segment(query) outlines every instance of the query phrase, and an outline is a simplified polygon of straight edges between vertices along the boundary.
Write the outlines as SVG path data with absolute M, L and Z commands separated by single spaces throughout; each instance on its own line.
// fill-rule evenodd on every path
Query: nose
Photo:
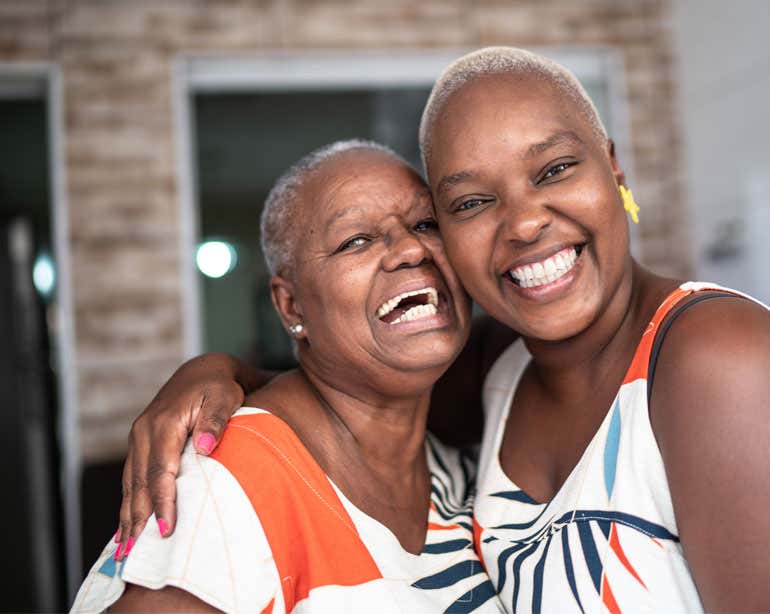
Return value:
M 405 267 L 415 267 L 430 259 L 430 252 L 423 242 L 421 237 L 410 229 L 401 227 L 390 232 L 387 238 L 387 251 L 384 256 L 382 262 L 384 269 L 390 271 Z
M 528 244 L 537 241 L 545 229 L 549 227 L 553 220 L 553 213 L 547 202 L 542 200 L 542 195 L 536 194 L 520 194 L 514 198 L 508 197 L 504 206 L 499 209 L 503 219 L 500 227 L 504 239 L 517 243 Z

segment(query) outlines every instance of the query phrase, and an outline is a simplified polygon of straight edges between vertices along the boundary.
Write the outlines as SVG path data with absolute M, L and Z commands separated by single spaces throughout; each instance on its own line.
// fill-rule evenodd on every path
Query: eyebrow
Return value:
M 351 205 L 335 212 L 326 224 L 327 229 L 336 223 L 341 219 L 351 217 L 357 214 L 360 216 L 364 210 L 360 205 Z M 419 187 L 414 193 L 410 205 L 412 208 L 417 206 L 424 200 L 429 200 L 430 202 L 431 194 L 429 188 L 425 187 Z
M 583 141 L 575 132 L 567 130 L 569 131 L 560 131 L 553 134 L 543 141 L 532 145 L 528 148 L 525 157 L 530 158 L 535 156 L 557 145 L 564 143 L 571 143 L 577 145 L 584 145 Z
M 361 211 L 361 207 L 355 205 L 348 207 L 339 210 L 332 215 L 330 220 L 326 224 L 327 228 L 332 226 L 336 223 L 342 218 L 348 217 L 356 213 Z
M 558 131 L 541 142 L 533 144 L 529 147 L 524 155 L 525 158 L 531 158 L 553 147 L 563 143 L 570 143 L 583 146 L 584 142 L 574 131 Z M 474 178 L 475 174 L 470 171 L 462 171 L 443 177 L 438 183 L 436 191 L 438 195 L 450 187 Z
M 476 175 L 469 171 L 462 171 L 460 172 L 445 176 L 439 181 L 436 191 L 438 195 L 450 187 L 471 179 Z

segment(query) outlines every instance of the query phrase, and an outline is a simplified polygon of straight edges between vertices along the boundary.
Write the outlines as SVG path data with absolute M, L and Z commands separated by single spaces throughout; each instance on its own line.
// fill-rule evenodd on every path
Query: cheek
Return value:
M 595 204 L 592 216 L 595 236 L 598 243 L 604 245 L 605 249 L 621 255 L 627 251 L 629 242 L 628 227 L 626 216 L 622 203 L 616 194 L 611 191 L 603 191 L 592 196 L 593 200 L 587 202 L 602 203 L 598 210 Z
M 444 249 L 450 264 L 460 278 L 462 283 L 467 286 L 472 280 L 467 275 L 482 266 L 489 246 L 487 241 L 483 239 L 478 230 L 472 223 L 458 224 L 445 223 L 440 227 L 444 243 Z
M 302 297 L 306 312 L 323 326 L 328 322 L 350 319 L 350 316 L 361 303 L 366 294 L 361 282 L 362 275 L 360 269 L 350 265 L 344 265 L 327 268 L 318 272 L 303 289 Z

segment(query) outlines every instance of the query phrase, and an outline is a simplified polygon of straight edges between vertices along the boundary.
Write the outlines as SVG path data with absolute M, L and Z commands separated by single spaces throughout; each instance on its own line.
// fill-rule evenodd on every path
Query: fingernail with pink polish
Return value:
M 125 556 L 128 556 L 133 546 L 135 541 L 135 537 L 130 537 L 127 542 L 125 552 Z
M 114 556 L 114 560 L 118 560 L 121 554 L 122 548 L 123 548 L 123 544 L 119 544 Z
M 204 451 L 208 454 L 213 450 L 215 442 L 215 438 L 209 433 L 202 433 L 198 438 L 196 443 L 196 447 L 200 450 Z
M 164 537 L 168 534 L 169 530 L 169 527 L 166 521 L 162 518 L 158 518 L 157 521 L 159 531 L 162 537 Z
M 113 538 L 114 543 L 119 543 L 120 541 L 120 536 L 121 532 L 119 528 L 115 534 L 114 539 Z

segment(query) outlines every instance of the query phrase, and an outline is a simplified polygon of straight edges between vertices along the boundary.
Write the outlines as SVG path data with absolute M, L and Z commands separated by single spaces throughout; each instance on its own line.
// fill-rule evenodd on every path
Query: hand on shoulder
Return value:
M 703 301 L 687 309 L 673 323 L 663 342 L 655 373 L 650 409 L 652 426 L 663 457 L 683 549 L 706 610 L 763 611 L 770 609 L 770 558 L 765 554 L 770 537 L 770 408 L 770 312 L 749 300 L 726 297 Z

